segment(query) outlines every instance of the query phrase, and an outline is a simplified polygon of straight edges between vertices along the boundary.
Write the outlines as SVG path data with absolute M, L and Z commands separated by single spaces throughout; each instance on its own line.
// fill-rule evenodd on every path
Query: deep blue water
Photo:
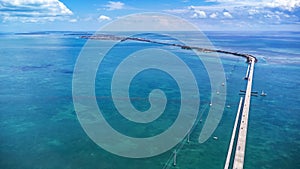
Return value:
M 78 33 L 67 32 L 48 32 L 40 34 L 1 34 L 0 61 L 0 168 L 10 169 L 17 168 L 31 169 L 38 168 L 99 168 L 103 169 L 138 168 L 163 168 L 174 149 L 155 157 L 144 159 L 128 159 L 111 154 L 96 145 L 85 133 L 81 127 L 74 110 L 72 95 L 72 79 L 74 66 L 77 58 L 86 40 L 80 39 Z M 264 90 L 268 95 L 264 97 L 252 97 L 246 150 L 245 169 L 259 168 L 272 169 L 291 169 L 300 168 L 300 91 L 299 87 L 300 83 L 300 32 L 206 32 L 206 34 L 216 48 L 249 53 L 255 55 L 259 60 L 255 67 L 253 90 L 258 91 Z M 203 113 L 204 121 L 207 112 L 205 108 L 210 101 L 210 87 L 206 71 L 201 62 L 194 57 L 192 52 L 158 45 L 135 42 L 125 42 L 112 50 L 98 71 L 95 83 L 97 99 L 100 108 L 104 110 L 107 119 L 111 120 L 110 124 L 118 131 L 136 137 L 146 137 L 158 134 L 169 127 L 176 118 L 179 107 L 179 96 L 178 87 L 170 76 L 155 70 L 146 71 L 138 75 L 133 81 L 130 90 L 133 105 L 140 110 L 145 110 L 150 107 L 147 98 L 148 94 L 152 89 L 159 88 L 165 91 L 169 100 L 165 113 L 157 121 L 148 125 L 141 125 L 135 126 L 122 118 L 113 107 L 109 85 L 113 69 L 126 55 L 133 51 L 149 47 L 162 48 L 176 53 L 193 71 L 199 85 L 201 105 L 198 112 Z M 213 135 L 218 137 L 218 141 L 212 138 L 200 145 L 197 140 L 202 124 L 198 124 L 191 136 L 191 144 L 185 144 L 178 154 L 176 167 L 169 164 L 167 168 L 201 168 L 206 169 L 223 168 L 240 95 L 239 90 L 245 88 L 246 82 L 242 79 L 245 75 L 247 66 L 244 59 L 220 54 L 227 78 L 227 97 L 226 104 L 231 106 L 225 108 L 221 122 Z M 165 40 L 163 37 L 157 36 L 153 38 Z

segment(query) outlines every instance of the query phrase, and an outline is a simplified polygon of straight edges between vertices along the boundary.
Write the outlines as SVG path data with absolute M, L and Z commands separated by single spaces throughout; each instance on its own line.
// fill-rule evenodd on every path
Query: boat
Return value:
M 261 96 L 267 96 L 267 92 L 266 94 L 263 90 L 261 93 Z

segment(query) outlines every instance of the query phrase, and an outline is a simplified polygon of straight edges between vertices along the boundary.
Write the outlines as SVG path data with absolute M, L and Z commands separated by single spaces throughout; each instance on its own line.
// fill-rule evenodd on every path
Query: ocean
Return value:
M 129 89 L 131 102 L 135 108 L 141 111 L 146 111 L 150 106 L 148 98 L 149 92 L 157 88 L 163 90 L 168 100 L 163 114 L 154 122 L 147 124 L 139 124 L 133 123 L 119 114 L 112 100 L 110 86 L 112 75 L 119 63 L 131 53 L 146 48 L 159 48 L 173 52 L 190 67 L 199 85 L 200 101 L 199 113 L 194 130 L 190 135 L 190 143 L 185 139 L 168 151 L 150 158 L 132 158 L 122 157 L 111 153 L 100 147 L 90 139 L 81 126 L 74 108 L 74 101 L 72 97 L 72 84 L 74 69 L 77 59 L 87 40 L 79 37 L 91 32 L 39 32 L 25 34 L 1 33 L 0 64 L 0 168 L 7 169 L 48 169 L 52 168 L 75 169 L 138 169 L 142 168 L 149 169 L 171 168 L 192 169 L 223 169 L 240 96 L 239 91 L 245 89 L 246 85 L 244 78 L 247 68 L 246 59 L 219 53 L 226 77 L 226 103 L 221 121 L 211 137 L 206 142 L 199 144 L 198 137 L 208 113 L 211 96 L 211 87 L 207 71 L 201 61 L 191 51 L 159 44 L 152 44 L 141 42 L 128 41 L 120 43 L 107 54 L 97 72 L 95 83 L 95 92 L 98 105 L 111 126 L 117 131 L 131 137 L 142 138 L 154 136 L 169 128 L 177 118 L 177 114 L 180 107 L 180 92 L 176 83 L 172 77 L 166 73 L 153 69 L 138 74 L 133 80 Z M 269 32 L 203 32 L 217 49 L 251 54 L 257 57 L 258 61 L 255 65 L 253 84 L 253 91 L 266 92 L 267 96 L 252 96 L 251 103 L 244 169 L 258 168 L 267 169 L 293 169 L 300 168 L 300 86 L 300 32 Z M 170 41 L 164 36 L 144 34 L 139 36 L 153 38 L 158 41 Z M 173 164 L 173 153 L 177 149 L 176 167 Z M 111 41 L 98 42 L 104 46 Z M 124 146 L 131 143 L 121 143 L 115 146 Z M 187 35 L 192 41 L 193 35 Z

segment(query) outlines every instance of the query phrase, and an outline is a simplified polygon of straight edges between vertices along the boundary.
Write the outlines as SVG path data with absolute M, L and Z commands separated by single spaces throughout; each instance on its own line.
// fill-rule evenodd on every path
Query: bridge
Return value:
M 229 147 L 225 165 L 223 169 L 229 169 L 230 164 L 231 154 L 236 133 L 236 128 L 238 124 L 238 121 L 241 109 L 242 109 L 242 118 L 241 116 L 239 131 L 236 146 L 235 154 L 233 164 L 233 169 L 243 169 L 245 156 L 246 142 L 248 123 L 249 113 L 251 96 L 252 94 L 252 85 L 254 69 L 255 60 L 254 58 L 250 58 L 249 64 L 245 79 L 247 79 L 247 87 L 245 93 L 245 99 L 241 98 L 240 101 L 239 107 L 237 113 L 235 122 L 233 130 Z M 241 106 L 242 104 L 242 100 L 243 102 L 243 106 Z

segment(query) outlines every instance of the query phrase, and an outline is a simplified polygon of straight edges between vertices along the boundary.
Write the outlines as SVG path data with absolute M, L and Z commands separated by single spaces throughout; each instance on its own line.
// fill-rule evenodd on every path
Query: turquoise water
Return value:
M 226 107 L 221 121 L 213 136 L 218 136 L 218 141 L 211 138 L 203 144 L 196 142 L 203 124 L 199 122 L 191 136 L 191 142 L 183 146 L 178 154 L 176 167 L 167 162 L 175 148 L 165 153 L 155 157 L 144 159 L 130 159 L 113 155 L 99 147 L 87 136 L 81 127 L 74 110 L 72 96 L 72 79 L 73 69 L 77 58 L 86 40 L 80 39 L 78 35 L 67 32 L 51 32 L 45 34 L 25 35 L 1 34 L 0 61 L 0 150 L 0 168 L 85 168 L 117 169 L 124 168 L 175 168 L 192 169 L 196 168 L 211 169 L 222 168 L 225 162 L 230 137 L 239 100 L 239 90 L 245 88 L 246 83 L 243 79 L 246 72 L 245 60 L 229 56 L 221 55 L 227 79 L 227 96 Z M 245 169 L 260 168 L 292 169 L 300 168 L 300 103 L 299 91 L 300 79 L 299 75 L 300 67 L 300 32 L 206 32 L 207 36 L 217 48 L 248 53 L 257 56 L 259 61 L 255 66 L 253 90 L 258 91 L 264 90 L 268 95 L 264 97 L 253 97 L 251 104 L 245 164 Z M 122 118 L 112 106 L 109 87 L 109 80 L 114 67 L 122 57 L 126 57 L 126 53 L 139 49 L 149 47 L 157 47 L 169 50 L 179 55 L 192 69 L 199 84 L 201 103 L 199 111 L 204 121 L 207 114 L 207 108 L 210 101 L 210 87 L 207 74 L 201 62 L 193 57 L 193 53 L 174 48 L 163 47 L 159 45 L 131 42 L 126 42 L 117 47 L 108 56 L 103 68 L 99 70 L 95 81 L 97 101 L 112 126 L 118 131 L 134 137 L 146 137 L 158 134 L 170 126 L 176 117 L 180 102 L 178 88 L 171 77 L 161 72 L 153 70 L 142 73 L 133 80 L 130 90 L 133 105 L 140 110 L 146 110 L 149 106 L 147 95 L 151 89 L 160 88 L 165 91 L 169 100 L 166 112 L 157 122 L 146 125 L 135 126 Z M 119 53 L 123 53 L 117 59 L 111 60 Z

